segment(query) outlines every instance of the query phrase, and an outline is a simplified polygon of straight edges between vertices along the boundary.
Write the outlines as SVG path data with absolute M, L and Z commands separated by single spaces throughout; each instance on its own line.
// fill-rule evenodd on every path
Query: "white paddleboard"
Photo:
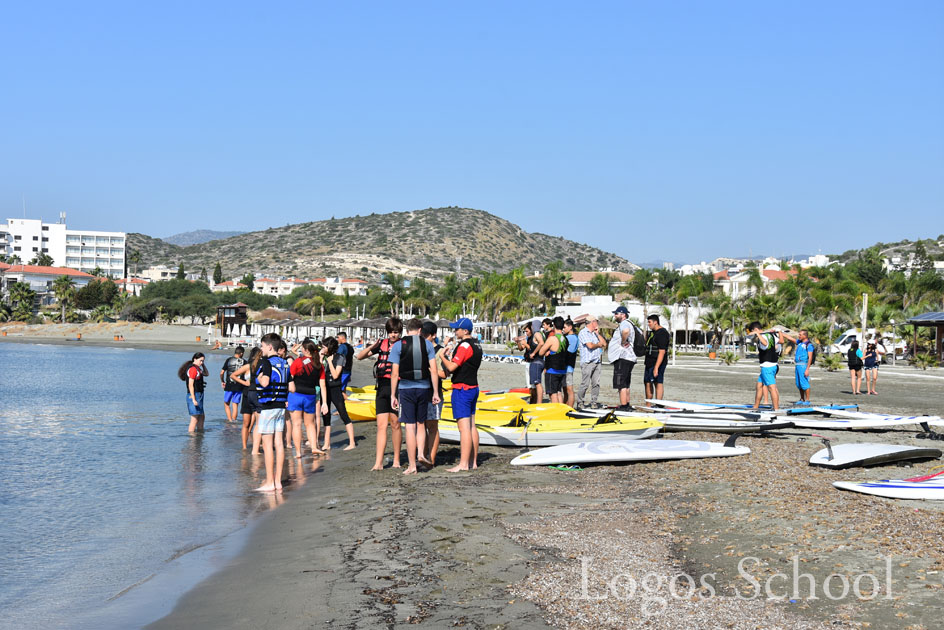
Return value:
M 824 429 L 833 429 L 837 430 L 850 429 L 883 429 L 907 426 L 914 426 L 919 422 L 913 417 L 877 417 L 855 418 L 840 418 L 836 417 L 826 418 L 816 418 L 796 417 L 792 420 L 797 428 Z
M 847 410 L 840 410 L 816 407 L 814 409 L 818 412 L 831 417 L 855 420 L 863 420 L 893 422 L 904 424 L 918 425 L 925 423 L 931 426 L 944 426 L 944 421 L 938 416 L 927 415 L 919 416 L 902 416 Z
M 835 488 L 889 498 L 925 500 L 944 500 L 944 478 L 937 475 L 931 478 L 920 480 L 909 479 L 903 480 L 883 480 L 872 482 L 833 482 Z
M 941 449 L 898 445 L 867 443 L 846 443 L 832 446 L 818 451 L 810 458 L 809 464 L 837 469 L 858 466 L 871 466 L 906 460 L 919 459 L 934 459 L 942 457 Z
M 750 454 L 750 448 L 742 446 L 725 446 L 719 443 L 678 440 L 641 441 L 633 440 L 611 440 L 606 441 L 580 442 L 556 446 L 528 452 L 520 455 L 511 461 L 511 465 L 546 465 L 588 463 L 629 462 L 718 457 Z

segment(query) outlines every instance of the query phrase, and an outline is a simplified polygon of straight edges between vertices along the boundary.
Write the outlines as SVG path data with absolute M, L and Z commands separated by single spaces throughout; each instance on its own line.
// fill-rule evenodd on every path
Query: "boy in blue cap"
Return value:
M 460 432 L 460 463 L 447 471 L 458 472 L 477 468 L 477 458 L 479 438 L 474 419 L 479 392 L 477 374 L 482 358 L 482 349 L 472 336 L 473 324 L 469 318 L 461 318 L 456 322 L 450 323 L 450 327 L 455 329 L 458 342 L 451 359 L 446 357 L 446 349 L 440 351 L 440 358 L 445 369 L 452 373 L 452 404 L 453 414 Z

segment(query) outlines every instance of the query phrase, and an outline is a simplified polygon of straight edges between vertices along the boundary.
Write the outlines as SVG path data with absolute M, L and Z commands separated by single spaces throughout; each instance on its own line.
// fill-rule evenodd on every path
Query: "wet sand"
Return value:
M 171 614 L 150 627 L 374 628 L 378 627 L 561 628 L 691 627 L 770 628 L 866 627 L 881 628 L 933 628 L 944 614 L 944 559 L 938 539 L 944 526 L 942 506 L 933 503 L 893 501 L 834 490 L 831 481 L 909 477 L 927 472 L 936 462 L 841 471 L 810 468 L 806 460 L 822 446 L 810 430 L 791 429 L 775 437 L 743 437 L 737 443 L 752 447 L 752 455 L 733 458 L 594 467 L 567 472 L 544 468 L 514 469 L 507 464 L 520 450 L 483 447 L 478 472 L 451 474 L 444 469 L 457 458 L 457 447 L 444 445 L 435 470 L 406 478 L 393 468 L 372 474 L 374 423 L 356 423 L 358 449 L 342 453 L 343 429 L 336 427 L 333 453 L 302 485 L 289 483 L 281 506 L 261 520 L 237 560 L 186 595 Z M 846 372 L 813 371 L 814 402 L 859 402 L 867 411 L 937 413 L 944 407 L 944 372 L 883 367 L 876 396 L 851 396 Z M 666 398 L 705 401 L 748 401 L 756 377 L 756 363 L 745 361 L 729 368 L 701 358 L 685 358 L 667 371 Z M 836 442 L 869 441 L 937 446 L 942 442 L 915 439 L 915 429 L 881 432 L 829 432 Z M 832 573 L 831 595 L 842 594 L 842 575 L 851 584 L 862 573 L 872 573 L 880 590 L 871 601 L 860 601 L 851 593 L 834 601 L 826 596 L 822 585 Z M 488 363 L 482 369 L 482 387 L 498 389 L 522 384 L 524 366 Z M 749 598 L 768 578 L 777 573 L 771 594 L 791 596 L 784 601 Z M 688 593 L 685 580 L 676 579 L 676 599 L 667 585 L 681 572 L 712 588 Z M 781 369 L 783 400 L 794 401 L 790 365 Z M 798 598 L 791 597 L 794 556 L 803 580 Z M 603 375 L 602 402 L 615 402 L 607 371 Z M 724 441 L 720 435 L 685 433 L 668 437 Z M 368 366 L 356 365 L 354 384 L 368 382 Z M 857 583 L 865 596 L 872 594 L 870 577 Z M 815 580 L 818 599 L 809 599 L 806 583 Z M 887 598 L 887 572 L 891 572 L 891 597 Z M 633 387 L 634 402 L 642 388 Z

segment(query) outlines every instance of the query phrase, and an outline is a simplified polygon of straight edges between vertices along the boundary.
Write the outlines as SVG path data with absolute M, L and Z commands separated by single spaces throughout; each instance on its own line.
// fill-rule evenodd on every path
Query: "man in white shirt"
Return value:
M 631 410 L 630 401 L 630 390 L 631 374 L 637 359 L 633 349 L 635 333 L 632 323 L 628 321 L 628 309 L 621 305 L 613 313 L 618 326 L 608 345 L 608 359 L 614 368 L 613 387 L 618 392 L 620 404 L 618 410 Z
M 590 315 L 585 326 L 578 335 L 581 369 L 581 384 L 576 394 L 575 408 L 581 408 L 588 389 L 590 390 L 590 407 L 598 407 L 599 383 L 600 374 L 602 367 L 602 350 L 606 345 L 605 339 L 598 332 L 599 322 L 596 316 Z

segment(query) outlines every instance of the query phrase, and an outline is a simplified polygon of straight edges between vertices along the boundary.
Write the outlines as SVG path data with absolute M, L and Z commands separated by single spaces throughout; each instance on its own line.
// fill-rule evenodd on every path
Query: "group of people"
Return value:
M 588 406 L 599 408 L 600 374 L 602 370 L 603 348 L 607 349 L 607 359 L 613 366 L 613 388 L 619 396 L 619 410 L 631 410 L 630 389 L 632 372 L 641 354 L 644 361 L 644 385 L 647 399 L 662 399 L 664 394 L 664 377 L 670 342 L 668 331 L 661 325 L 659 315 L 653 314 L 647 317 L 647 332 L 640 331 L 629 319 L 628 308 L 620 306 L 613 312 L 617 327 L 609 341 L 600 333 L 598 317 L 592 315 L 588 316 L 584 328 L 576 335 L 574 321 L 559 316 L 537 320 L 525 327 L 517 340 L 518 348 L 523 351 L 528 371 L 527 381 L 532 403 L 541 402 L 546 391 L 552 402 L 559 402 L 575 408 L 582 408 L 588 391 L 590 395 Z M 579 356 L 581 371 L 581 385 L 574 391 L 574 372 Z
M 349 444 L 343 450 L 356 449 L 353 426 L 345 405 L 353 361 L 376 357 L 373 371 L 376 384 L 377 449 L 373 470 L 382 470 L 389 427 L 393 450 L 393 468 L 401 468 L 400 455 L 405 431 L 408 462 L 404 475 L 418 472 L 418 466 L 433 467 L 439 444 L 438 424 L 443 408 L 442 379 L 452 376 L 452 410 L 461 434 L 460 461 L 450 472 L 475 469 L 479 435 L 473 430 L 478 391 L 477 373 L 482 359 L 482 349 L 472 336 L 473 324 L 467 317 L 449 325 L 456 333 L 447 346 L 437 344 L 437 324 L 413 319 L 405 323 L 394 317 L 386 320 L 386 336 L 356 352 L 343 332 L 316 342 L 308 338 L 290 348 L 277 333 L 266 334 L 246 358 L 242 345 L 225 361 L 219 373 L 227 421 L 236 421 L 242 413 L 242 448 L 247 449 L 251 435 L 251 454 L 265 456 L 266 480 L 258 491 L 280 491 L 285 449 L 293 450 L 296 458 L 303 457 L 302 426 L 312 455 L 323 455 L 330 447 L 332 407 L 345 426 Z M 178 369 L 178 376 L 186 384 L 191 433 L 203 430 L 205 381 L 208 376 L 204 353 L 198 352 Z
M 775 381 L 779 370 L 779 359 L 787 340 L 795 345 L 794 358 L 794 372 L 795 382 L 800 398 L 796 404 L 810 405 L 811 386 L 810 377 L 810 370 L 816 358 L 816 347 L 810 339 L 808 331 L 802 329 L 795 335 L 776 330 L 764 330 L 759 322 L 753 321 L 747 327 L 748 339 L 757 347 L 760 370 L 755 393 L 754 409 L 758 409 L 763 402 L 769 399 L 773 409 L 780 409 L 780 395 Z M 850 372 L 852 392 L 855 396 L 861 394 L 862 372 L 864 367 L 868 394 L 877 395 L 876 386 L 878 375 L 878 368 L 886 354 L 886 350 L 881 338 L 876 335 L 867 345 L 865 352 L 861 350 L 858 341 L 853 341 L 847 353 L 847 362 Z

